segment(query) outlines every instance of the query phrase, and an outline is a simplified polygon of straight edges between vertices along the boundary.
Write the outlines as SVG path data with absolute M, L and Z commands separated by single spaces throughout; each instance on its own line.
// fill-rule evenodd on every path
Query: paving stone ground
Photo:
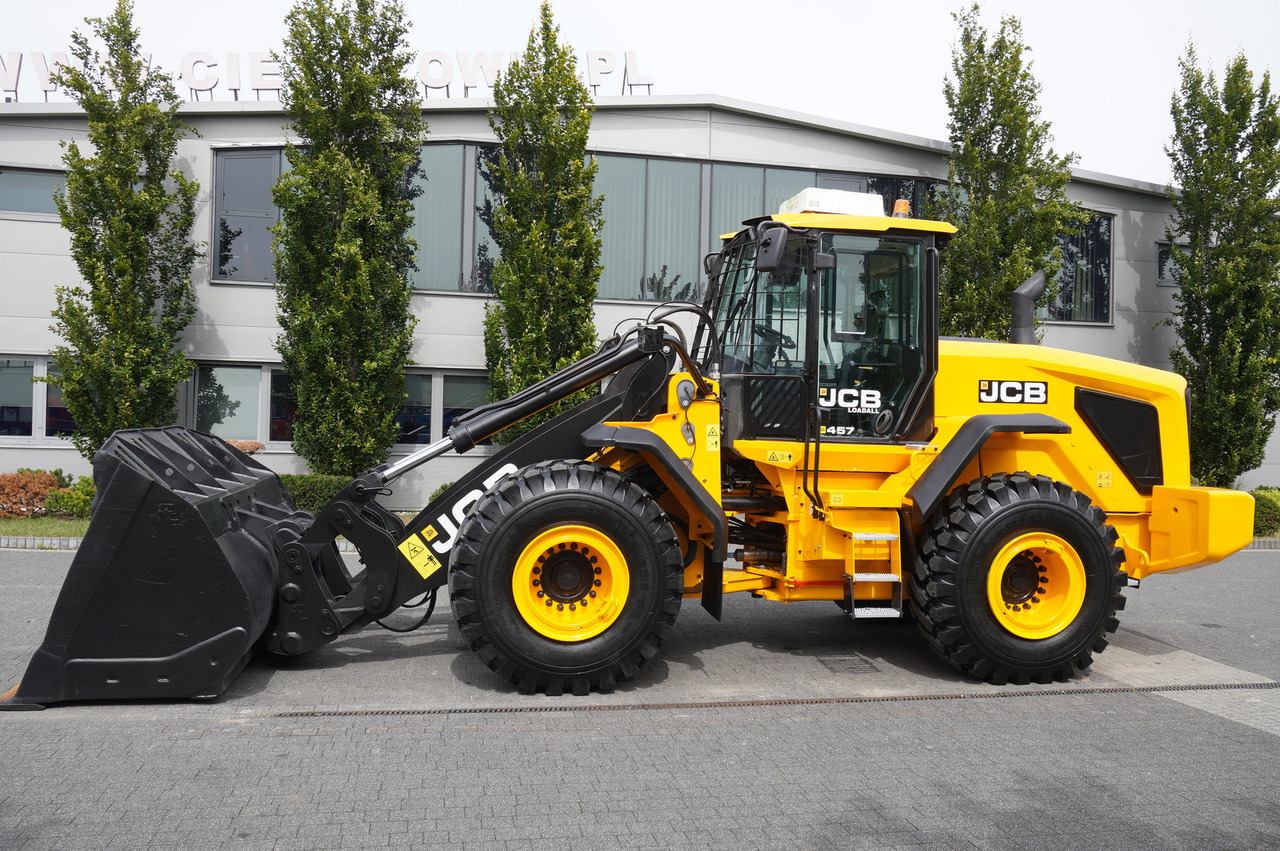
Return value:
M 936 658 L 907 624 L 850 622 L 833 606 L 785 606 L 731 596 L 720 624 L 689 602 L 664 653 L 643 678 L 608 695 L 556 698 L 521 695 L 495 679 L 459 642 L 444 610 L 426 629 L 404 636 L 365 630 L 297 660 L 255 659 L 223 698 L 211 703 L 155 702 L 54 706 L 42 712 L 0 713 L 0 849 L 545 849 L 658 848 L 769 849 L 1280 849 L 1280 650 L 1277 645 L 1280 552 L 1252 551 L 1187 575 L 1152 578 L 1130 593 L 1120 632 L 1090 670 L 1067 684 L 999 688 L 966 680 Z M 41 637 L 72 553 L 4 550 L 0 555 L 0 691 L 17 682 Z

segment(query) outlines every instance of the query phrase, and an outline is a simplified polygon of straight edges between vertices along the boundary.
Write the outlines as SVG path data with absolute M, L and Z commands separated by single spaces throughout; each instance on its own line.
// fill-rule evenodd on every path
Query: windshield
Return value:
M 723 256 L 719 294 L 714 309 L 716 327 L 723 350 L 722 372 L 729 373 L 797 374 L 802 368 L 805 334 L 804 309 L 805 305 L 804 280 L 805 238 L 800 234 L 789 234 L 779 267 L 773 272 L 759 272 L 755 266 L 756 243 L 753 239 L 741 238 L 740 244 L 731 244 Z

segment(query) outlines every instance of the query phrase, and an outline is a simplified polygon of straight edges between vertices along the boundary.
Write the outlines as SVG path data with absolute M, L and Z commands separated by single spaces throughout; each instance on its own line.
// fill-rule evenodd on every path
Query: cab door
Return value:
M 886 441 L 927 438 L 932 431 L 932 383 L 936 370 L 936 326 L 932 280 L 932 250 L 928 238 L 835 232 L 822 236 L 822 251 L 834 258 L 834 267 L 822 272 L 815 327 L 818 422 L 818 436 L 823 440 Z

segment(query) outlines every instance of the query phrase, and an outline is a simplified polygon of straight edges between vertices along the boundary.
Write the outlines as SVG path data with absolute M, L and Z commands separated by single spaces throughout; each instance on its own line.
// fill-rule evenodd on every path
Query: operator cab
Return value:
M 944 223 L 886 215 L 881 196 L 810 188 L 784 203 L 778 215 L 750 221 L 709 261 L 711 282 L 707 302 L 721 350 L 718 366 L 725 399 L 725 437 L 868 442 L 927 440 L 932 433 L 932 385 L 937 369 L 937 259 L 939 246 L 956 229 Z M 705 364 L 714 368 L 715 351 L 708 351 Z

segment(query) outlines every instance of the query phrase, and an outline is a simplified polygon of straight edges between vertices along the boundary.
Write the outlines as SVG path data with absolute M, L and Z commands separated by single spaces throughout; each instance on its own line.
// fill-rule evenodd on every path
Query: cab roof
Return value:
M 957 232 L 957 228 L 949 223 L 931 220 L 882 216 L 864 216 L 828 213 L 807 213 L 777 214 L 765 218 L 780 222 L 795 228 L 817 228 L 831 230 L 871 231 L 910 230 L 949 235 Z
M 883 232 L 903 230 L 937 234 L 946 237 L 957 233 L 958 228 L 946 222 L 923 219 L 807 212 L 788 214 L 777 214 L 752 218 L 742 222 L 745 228 L 753 227 L 763 221 L 776 221 L 798 229 L 808 229 Z M 721 235 L 724 240 L 733 238 L 739 231 Z

